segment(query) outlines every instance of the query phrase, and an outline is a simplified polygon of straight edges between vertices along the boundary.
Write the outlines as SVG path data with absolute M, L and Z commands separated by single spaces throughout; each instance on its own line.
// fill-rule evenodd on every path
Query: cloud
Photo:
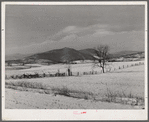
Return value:
M 76 38 L 76 36 L 80 37 L 90 35 L 94 35 L 92 34 L 98 35 L 100 31 L 100 35 L 98 36 L 102 36 L 110 33 L 110 31 L 108 29 L 109 26 L 107 25 L 93 24 L 95 25 L 92 25 L 85 27 L 72 26 L 68 26 L 56 33 L 55 35 L 48 37 L 49 40 L 58 41 L 64 41 L 66 39 L 67 41 L 69 37 L 70 40 L 71 42 L 71 38 L 70 37 L 73 37 L 74 39 L 74 35 Z
M 97 30 L 94 34 L 91 35 L 97 37 L 102 37 L 103 36 L 115 34 L 114 32 L 102 29 Z
M 116 52 L 114 51 L 131 50 L 143 50 L 144 48 L 144 32 L 140 31 L 123 32 L 115 33 L 105 30 L 100 29 L 102 30 L 96 30 L 95 33 L 89 35 L 81 36 L 80 37 L 76 34 L 71 34 L 67 36 L 66 36 L 59 41 L 47 40 L 41 43 L 31 44 L 33 45 L 20 47 L 12 48 L 7 48 L 6 50 L 6 54 L 10 54 L 10 52 L 15 53 L 21 53 L 25 54 L 41 52 L 48 51 L 54 49 L 59 49 L 64 47 L 68 47 L 76 49 L 94 48 L 100 44 L 105 44 L 110 45 L 110 51 Z M 107 35 L 105 36 L 99 36 L 101 35 Z
M 136 26 L 132 25 L 117 25 L 105 24 L 101 24 L 97 23 L 99 24 L 95 24 L 87 26 L 78 26 L 70 25 L 72 26 L 67 26 L 58 32 L 56 33 L 52 36 L 48 37 L 47 41 L 48 40 L 51 40 L 60 42 L 61 41 L 67 41 L 65 42 L 72 41 L 70 42 L 75 41 L 77 40 L 74 38 L 78 37 L 76 38 L 88 36 L 99 37 L 99 38 L 105 36 L 115 34 L 127 32 L 131 32 L 138 29 L 141 26 L 139 25 Z
M 67 42 L 78 41 L 78 37 L 79 38 L 77 34 L 71 34 L 69 35 L 68 35 L 61 39 L 60 42 Z
M 128 35 L 128 33 L 131 33 L 131 36 L 128 38 L 132 38 L 133 35 L 135 39 L 136 34 L 139 31 L 131 30 L 132 31 L 123 29 L 119 26 L 102 25 L 98 24 L 94 24 L 86 27 L 70 26 L 68 26 L 64 28 L 54 35 L 49 38 L 49 37 L 44 41 L 40 43 L 35 43 L 28 46 L 24 46 L 11 48 L 7 48 L 6 53 L 14 52 L 16 53 L 21 52 L 26 53 L 33 52 L 31 53 L 42 52 L 48 50 L 55 49 L 53 48 L 58 48 L 66 46 L 71 47 L 71 46 L 75 48 L 76 47 L 80 47 L 92 45 L 91 41 L 95 41 L 92 43 L 94 43 L 99 40 L 104 40 L 103 42 L 107 42 L 105 41 L 104 37 L 108 37 L 113 36 L 118 38 L 118 35 Z M 109 40 L 110 40 L 110 38 L 106 39 Z M 135 33 L 135 37 L 134 35 Z
M 77 34 L 83 29 L 76 26 L 68 26 L 58 32 L 54 35 L 49 37 L 49 39 L 51 39 L 55 41 L 59 41 L 65 37 L 70 35 L 73 34 Z
M 78 31 L 78 28 L 75 26 L 69 26 L 65 28 L 62 30 L 62 33 L 68 33 L 72 32 L 75 33 L 75 31 Z M 60 33 L 61 33 L 61 32 L 60 31 Z
M 11 54 L 11 52 L 16 53 L 20 52 L 21 53 L 25 53 L 23 54 L 27 53 L 27 54 L 31 52 L 34 53 L 38 52 L 36 51 L 41 52 L 45 49 L 46 51 L 46 48 L 49 48 L 47 47 L 55 43 L 55 41 L 51 40 L 47 40 L 41 43 L 35 43 L 30 45 L 17 47 L 9 48 L 7 48 L 6 53 L 7 54 Z
M 72 26 L 68 26 L 64 28 L 58 32 L 54 35 L 50 37 L 47 38 L 50 38 L 46 40 L 50 40 L 59 42 L 63 41 L 61 42 L 68 42 L 77 41 L 81 39 L 79 38 L 94 37 L 92 38 L 97 37 L 99 38 L 104 36 L 116 34 L 121 33 L 130 32 L 135 30 L 132 30 L 131 28 L 134 28 L 130 26 L 130 28 L 130 29 L 125 29 L 129 27 L 127 27 L 119 26 L 121 25 L 114 26 L 106 24 L 93 24 L 95 25 L 85 26 L 87 27 Z

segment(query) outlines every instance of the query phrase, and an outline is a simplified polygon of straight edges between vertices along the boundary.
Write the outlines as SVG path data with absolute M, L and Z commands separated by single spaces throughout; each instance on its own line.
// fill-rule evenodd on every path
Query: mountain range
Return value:
M 9 56 L 4 57 L 6 58 L 6 62 L 15 62 L 19 63 L 17 62 L 32 63 L 37 63 L 41 62 L 48 63 L 64 63 L 72 61 L 81 60 L 92 60 L 96 59 L 94 57 L 96 54 L 95 49 L 90 49 L 76 50 L 72 48 L 64 47 L 66 48 L 52 50 L 45 52 L 34 54 L 32 54 L 28 55 L 30 54 L 25 55 L 17 54 Z M 109 54 L 109 57 L 113 58 L 117 58 L 122 56 L 124 57 L 128 57 L 128 55 L 139 54 L 137 53 L 142 53 L 144 52 L 136 51 L 120 51 L 122 52 L 118 52 L 113 54 Z

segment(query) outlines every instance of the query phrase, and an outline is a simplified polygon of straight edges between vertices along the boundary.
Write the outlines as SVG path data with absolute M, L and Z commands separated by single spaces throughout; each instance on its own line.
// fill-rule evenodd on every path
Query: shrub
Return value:
M 89 99 L 87 95 L 85 93 L 84 99 L 87 100 Z
M 67 87 L 65 86 L 61 87 L 63 88 L 54 88 L 54 87 L 50 89 L 55 92 L 56 92 L 56 94 L 67 96 L 71 95 L 68 93 L 70 93 Z
M 20 86 L 20 87 L 33 88 L 42 89 L 46 89 L 46 85 L 45 87 L 43 84 L 35 82 L 19 81 L 17 82 L 5 82 L 5 85 Z

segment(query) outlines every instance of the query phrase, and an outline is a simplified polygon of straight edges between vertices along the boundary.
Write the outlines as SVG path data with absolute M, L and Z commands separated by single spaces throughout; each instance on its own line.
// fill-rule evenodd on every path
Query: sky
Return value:
M 78 50 L 88 48 L 94 48 L 102 44 L 108 45 L 110 48 L 110 52 L 115 52 L 127 50 L 136 51 L 143 51 L 144 49 L 145 38 L 144 34 L 145 26 L 145 9 L 143 5 L 116 5 L 118 6 L 110 5 L 64 5 L 60 6 L 56 5 L 52 6 L 53 5 L 6 5 L 5 22 L 5 31 L 6 29 L 5 38 L 5 51 L 6 55 L 20 53 L 25 54 L 36 53 L 67 47 L 73 48 Z

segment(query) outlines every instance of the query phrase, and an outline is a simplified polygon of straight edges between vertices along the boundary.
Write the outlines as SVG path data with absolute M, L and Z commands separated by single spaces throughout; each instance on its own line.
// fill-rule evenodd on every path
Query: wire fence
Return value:
M 28 79 L 37 78 L 52 77 L 59 77 L 74 76 L 78 76 L 87 75 L 91 75 L 102 74 L 103 72 L 103 70 L 97 71 L 95 71 L 91 70 L 93 71 L 79 72 L 80 71 L 76 72 L 71 72 L 73 71 L 67 72 L 59 72 L 59 71 L 55 73 L 49 73 L 51 72 L 47 73 L 42 72 L 44 73 L 36 73 L 32 74 L 26 73 L 19 75 L 13 75 L 9 76 L 5 75 L 5 79 Z M 113 67 L 115 68 L 108 67 L 110 68 L 105 68 L 104 71 L 106 73 L 110 72 L 114 72 L 114 71 L 130 67 L 134 66 L 143 65 L 144 65 L 144 62 L 141 62 L 133 64 L 127 65 L 129 64 L 120 66 L 118 66 L 117 68 Z

